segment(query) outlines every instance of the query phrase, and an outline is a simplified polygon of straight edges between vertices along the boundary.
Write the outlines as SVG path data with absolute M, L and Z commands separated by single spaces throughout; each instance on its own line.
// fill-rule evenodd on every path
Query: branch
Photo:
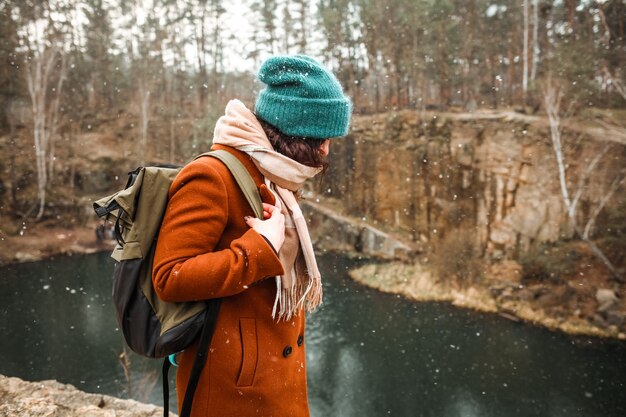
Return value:
M 620 273 L 613 265 L 610 261 L 604 254 L 598 246 L 592 241 L 590 239 L 582 238 L 582 239 L 589 247 L 592 251 L 605 265 L 617 280 L 622 283 L 626 282 L 626 280 L 622 277 Z
M 605 206 L 622 184 L 626 182 L 626 176 L 621 178 L 617 178 L 613 181 L 609 190 L 604 196 L 601 201 L 599 205 L 595 208 L 590 217 L 588 221 L 582 234 L 582 239 L 588 239 L 591 231 L 595 224 L 595 221 L 599 214 Z
M 606 66 L 603 69 L 604 76 L 608 79 L 613 87 L 621 97 L 625 100 L 626 100 L 626 88 L 619 77 L 615 77 L 609 70 Z
M 605 13 L 602 6 L 600 6 L 599 8 L 598 6 L 598 11 L 600 18 L 601 23 L 604 30 L 604 32 L 601 38 L 601 40 L 605 46 L 608 46 L 611 38 L 610 28 L 607 22 Z
M 55 134 L 57 125 L 58 117 L 58 110 L 60 106 L 61 93 L 63 85 L 67 75 L 67 56 L 65 53 L 61 53 L 61 67 L 59 71 L 59 77 L 57 81 L 56 94 L 54 99 L 51 104 L 49 125 L 50 127 L 51 135 Z
M 613 136 L 620 143 L 626 144 L 626 129 L 623 127 L 614 125 L 606 122 L 602 120 L 597 120 L 595 121 L 603 127 L 603 128 L 607 130 L 607 136 Z
M 584 190 L 583 183 L 591 174 L 603 156 L 607 153 L 611 146 L 606 143 L 603 149 L 590 163 L 585 171 L 580 177 L 577 191 L 572 203 L 574 211 L 580 198 Z
M 607 21 L 606 16 L 604 12 L 603 5 L 598 8 L 598 13 L 600 17 L 600 21 L 603 28 L 604 32 L 601 38 L 601 43 L 602 41 L 604 47 L 609 47 L 611 36 L 611 31 Z M 620 79 L 613 76 L 610 72 L 606 66 L 603 69 L 604 74 L 608 79 L 611 83 L 617 92 L 626 100 L 626 88 Z

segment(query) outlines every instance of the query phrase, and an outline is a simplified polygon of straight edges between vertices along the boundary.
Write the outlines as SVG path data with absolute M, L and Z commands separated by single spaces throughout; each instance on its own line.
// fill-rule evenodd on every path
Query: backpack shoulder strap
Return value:
M 237 158 L 229 152 L 222 150 L 216 150 L 199 155 L 196 159 L 205 156 L 211 156 L 221 161 L 229 169 L 254 212 L 256 217 L 260 219 L 263 219 L 262 201 L 257 187 L 249 172 Z
M 220 308 L 222 299 L 218 298 L 207 301 L 207 311 L 205 321 L 200 335 L 195 358 L 192 367 L 188 384 L 181 409 L 180 417 L 189 417 L 191 413 L 194 396 L 198 385 L 200 376 L 207 360 L 208 353 Z M 168 357 L 164 360 L 169 362 Z
M 221 298 L 207 300 L 207 310 L 204 323 L 199 338 L 197 349 L 181 409 L 180 417 L 189 417 L 191 413 L 194 398 L 202 371 L 206 363 L 208 350 L 210 346 L 221 304 Z M 171 365 L 168 357 L 165 357 L 163 362 L 162 375 L 164 411 L 164 417 L 169 417 L 169 386 L 168 377 L 169 369 Z

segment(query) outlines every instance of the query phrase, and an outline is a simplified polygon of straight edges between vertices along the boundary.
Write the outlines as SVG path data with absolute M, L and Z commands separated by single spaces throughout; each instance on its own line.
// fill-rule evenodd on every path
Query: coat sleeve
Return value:
M 215 250 L 229 224 L 228 189 L 215 164 L 207 162 L 213 158 L 202 158 L 184 167 L 174 181 L 170 189 L 170 197 L 156 246 L 153 271 L 153 284 L 159 298 L 171 302 L 194 301 L 233 295 L 245 290 L 251 284 L 267 277 L 285 274 L 275 252 L 262 236 L 252 229 L 242 228 L 243 235 L 232 240 L 226 249 Z

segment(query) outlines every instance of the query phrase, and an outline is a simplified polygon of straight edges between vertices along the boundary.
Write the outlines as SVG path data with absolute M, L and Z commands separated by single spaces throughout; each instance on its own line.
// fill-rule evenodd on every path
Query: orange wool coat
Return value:
M 192 162 L 183 168 L 172 184 L 169 194 L 170 198 L 156 247 L 153 280 L 157 295 L 164 300 L 176 302 L 223 297 L 220 311 L 207 362 L 200 378 L 192 409 L 192 417 L 218 416 L 223 417 L 304 417 L 309 415 L 307 395 L 304 340 L 305 316 L 304 311 L 289 322 L 274 320 L 271 315 L 276 293 L 274 276 L 283 274 L 283 268 L 275 252 L 265 239 L 245 223 L 244 216 L 254 216 L 253 212 L 228 169 L 216 158 L 204 157 Z M 180 355 L 177 376 L 178 407 L 180 411 L 197 346 L 193 344 Z M 247 155 L 230 147 L 214 145 L 212 149 L 224 149 L 235 155 L 246 167 L 259 187 L 264 184 L 262 175 Z

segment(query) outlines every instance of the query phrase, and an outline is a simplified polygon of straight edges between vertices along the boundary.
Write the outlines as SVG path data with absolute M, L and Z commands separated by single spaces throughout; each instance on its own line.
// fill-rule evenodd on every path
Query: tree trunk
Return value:
M 9 161 L 9 175 L 11 186 L 10 194 L 11 198 L 10 205 L 14 212 L 17 208 L 17 185 L 16 164 L 15 160 L 16 156 L 16 150 L 14 145 L 17 139 L 15 132 L 15 121 L 14 116 L 12 111 L 9 111 L 7 117 L 9 128 L 9 133 L 10 143 L 9 150 L 10 156 Z
M 522 85 L 523 99 L 524 105 L 526 102 L 526 96 L 528 88 L 528 79 L 529 67 L 528 63 L 529 31 L 529 0 L 524 0 L 523 9 L 524 24 L 523 31 L 523 52 L 522 54 L 523 64 Z
M 533 31 L 532 64 L 530 78 L 533 82 L 536 78 L 538 65 L 539 61 L 540 51 L 538 35 L 539 25 L 539 4 L 538 6 L 539 0 L 533 0 Z
M 51 46 L 44 46 L 42 50 L 33 52 L 32 56 L 26 66 L 27 72 L 27 83 L 32 106 L 33 122 L 34 126 L 33 131 L 35 154 L 37 173 L 37 189 L 38 211 L 36 216 L 36 220 L 40 220 L 44 213 L 46 198 L 46 190 L 48 181 L 47 158 L 49 153 L 48 134 L 48 130 L 50 127 L 46 125 L 47 119 L 47 89 L 51 71 L 60 52 L 60 48 L 55 44 Z
M 47 124 L 49 127 L 49 147 L 48 170 L 48 178 L 52 181 L 54 174 L 54 163 L 56 159 L 55 153 L 57 132 L 59 123 L 59 112 L 62 88 L 67 74 L 67 58 L 65 54 L 61 54 L 61 66 L 59 73 L 55 92 L 55 96 L 48 111 L 49 117 L 49 121 Z
M 173 162 L 175 159 L 175 151 L 176 147 L 175 130 L 176 122 L 174 117 L 170 117 L 170 132 L 169 161 Z
M 513 64 L 516 53 L 519 53 L 518 46 L 512 42 L 509 46 L 508 53 L 509 64 L 507 68 L 507 77 L 501 81 L 502 83 L 506 82 L 506 84 L 501 84 L 504 88 L 506 85 L 508 104 L 510 107 L 515 101 L 519 100 L 519 90 L 517 90 L 518 84 L 516 84 L 516 65 Z M 513 32 L 509 35 L 513 38 Z
M 218 69 L 218 64 L 220 60 L 221 50 L 223 49 L 221 46 L 221 31 L 220 18 L 222 14 L 221 6 L 219 1 L 215 0 L 213 2 L 214 23 L 213 34 L 213 52 L 212 81 L 212 103 L 216 103 L 218 99 L 219 95 L 220 83 L 218 77 L 219 72 Z
M 579 0 L 565 0 L 565 4 L 567 9 L 568 23 L 570 28 L 572 32 L 574 31 L 575 19 L 575 13 L 578 1 Z
M 440 105 L 446 108 L 450 103 L 450 83 L 448 70 L 448 66 L 446 61 L 448 57 L 443 48 L 439 48 L 438 61 L 438 77 L 440 101 Z M 437 25 L 437 32 L 441 41 L 444 42 L 446 38 L 444 25 L 443 22 Z
M 69 138 L 68 142 L 70 167 L 69 182 L 70 192 L 73 199 L 75 199 L 76 195 L 75 193 L 76 183 L 75 176 L 76 178 L 76 166 L 75 149 L 76 137 L 78 136 L 80 123 L 72 126 L 69 130 Z
M 138 153 L 138 159 L 142 166 L 146 161 L 146 157 L 148 136 L 149 114 L 150 96 L 150 92 L 142 80 L 139 84 L 140 117 L 140 137 Z
M 307 29 L 309 25 L 308 20 L 309 22 L 308 16 L 307 9 L 309 2 L 304 0 L 300 2 L 300 12 L 299 16 L 300 24 L 300 29 L 301 33 L 299 46 L 300 48 L 300 53 L 306 53 L 307 47 L 307 42 L 308 36 Z
M 199 28 L 195 27 L 195 32 L 198 37 L 198 30 L 200 33 L 196 43 L 197 47 L 198 77 L 198 81 L 197 85 L 198 91 L 198 106 L 197 113 L 203 115 L 206 109 L 207 81 L 206 49 L 206 7 L 201 7 L 202 11 L 199 20 Z

